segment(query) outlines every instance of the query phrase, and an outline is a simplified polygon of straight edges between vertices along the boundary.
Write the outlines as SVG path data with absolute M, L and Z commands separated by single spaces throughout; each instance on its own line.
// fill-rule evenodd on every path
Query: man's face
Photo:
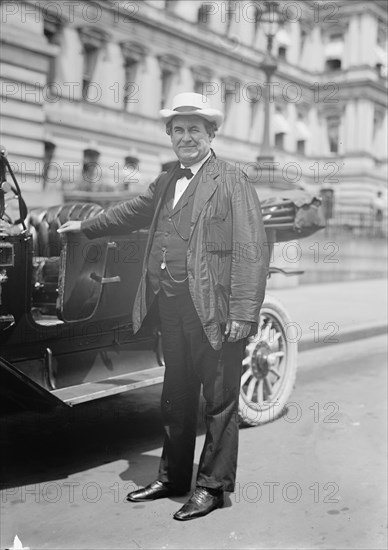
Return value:
M 172 121 L 171 134 L 171 138 L 173 149 L 179 160 L 185 167 L 189 167 L 203 159 L 209 151 L 212 138 L 207 133 L 204 119 L 199 116 L 193 115 L 188 116 L 180 115 L 174 117 Z

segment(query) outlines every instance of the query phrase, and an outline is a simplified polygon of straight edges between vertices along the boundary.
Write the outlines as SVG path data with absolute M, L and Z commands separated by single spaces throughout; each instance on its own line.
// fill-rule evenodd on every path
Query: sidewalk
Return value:
M 295 325 L 291 328 L 288 336 L 292 338 L 297 335 L 299 350 L 302 351 L 387 333 L 387 279 L 375 279 L 373 280 L 351 281 L 324 284 L 302 285 L 297 287 L 281 289 L 270 289 L 267 293 L 272 295 L 284 305 Z

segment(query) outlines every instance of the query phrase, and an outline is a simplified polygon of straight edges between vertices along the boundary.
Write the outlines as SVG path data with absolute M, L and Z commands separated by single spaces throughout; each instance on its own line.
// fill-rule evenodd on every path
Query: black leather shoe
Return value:
M 190 498 L 179 511 L 174 514 L 174 519 L 182 521 L 189 520 L 204 516 L 214 510 L 223 506 L 224 502 L 224 496 L 222 491 L 216 493 L 212 491 L 212 494 L 205 487 L 197 487 Z
M 181 496 L 187 493 L 187 491 L 178 491 L 168 486 L 162 482 L 158 480 L 156 480 L 144 488 L 129 493 L 126 498 L 127 501 L 137 502 L 150 501 L 158 499 L 165 498 L 173 496 Z

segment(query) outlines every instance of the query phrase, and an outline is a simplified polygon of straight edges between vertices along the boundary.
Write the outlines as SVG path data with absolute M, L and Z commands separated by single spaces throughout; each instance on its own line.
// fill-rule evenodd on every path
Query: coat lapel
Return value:
M 219 172 L 216 160 L 213 155 L 200 172 L 200 180 L 197 185 L 192 214 L 190 239 L 191 241 L 192 234 L 199 217 L 205 205 L 214 193 L 218 186 L 217 179 L 219 176 Z

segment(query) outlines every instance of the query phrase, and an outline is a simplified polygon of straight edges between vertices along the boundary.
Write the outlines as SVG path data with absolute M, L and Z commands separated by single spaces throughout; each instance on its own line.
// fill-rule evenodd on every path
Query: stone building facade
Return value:
M 158 115 L 161 107 L 170 105 L 172 96 L 182 91 L 200 91 L 210 96 L 214 106 L 223 110 L 226 118 L 215 142 L 217 154 L 223 158 L 240 163 L 260 187 L 261 183 L 256 164 L 263 142 L 264 91 L 269 89 L 271 114 L 270 134 L 277 174 L 292 185 L 301 185 L 319 191 L 323 186 L 335 189 L 335 215 L 359 216 L 369 212 L 371 202 L 379 189 L 386 195 L 387 169 L 387 7 L 385 0 L 280 1 L 283 24 L 275 37 L 274 50 L 278 63 L 270 88 L 260 67 L 267 46 L 261 19 L 265 2 L 244 0 L 239 1 L 155 0 L 143 1 L 105 0 L 91 1 L 27 0 L 1 2 L 1 141 L 7 149 L 30 206 L 56 203 L 63 200 L 63 194 L 75 189 L 96 191 L 111 190 L 133 195 L 145 187 L 174 156 Z

